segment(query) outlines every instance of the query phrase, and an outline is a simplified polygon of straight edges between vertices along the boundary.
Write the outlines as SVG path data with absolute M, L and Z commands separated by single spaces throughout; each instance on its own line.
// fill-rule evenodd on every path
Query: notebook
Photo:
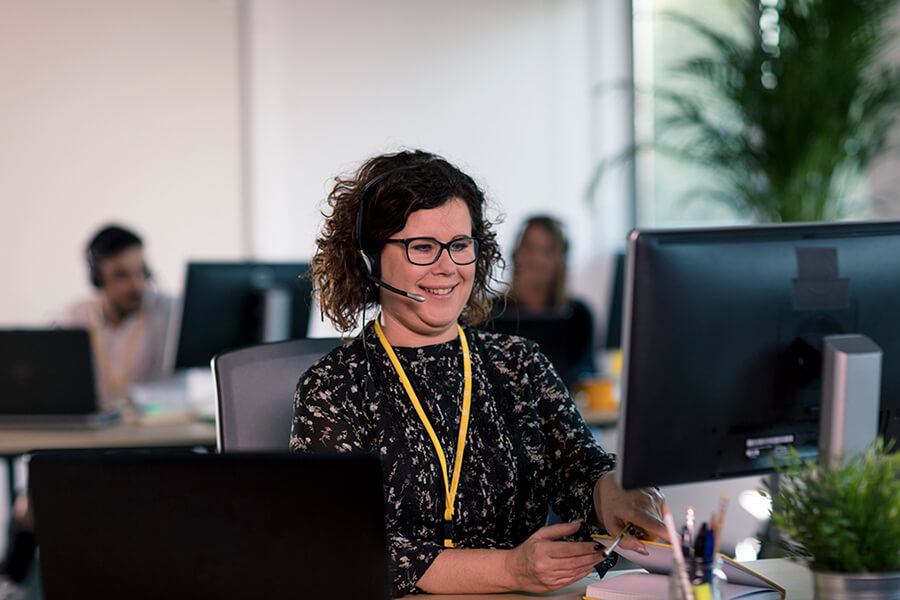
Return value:
M 91 348 L 88 332 L 83 329 L 17 329 L 13 330 L 0 330 L 0 426 L 13 427 L 98 427 L 116 422 L 120 416 L 119 411 L 101 411 L 95 385 Z
M 669 575 L 673 561 L 671 545 L 653 542 L 643 542 L 649 554 L 643 555 L 634 551 L 617 548 L 615 553 L 642 567 L 648 573 L 625 573 L 615 576 L 611 573 L 605 578 L 588 585 L 583 598 L 587 600 L 655 600 L 668 597 Z M 724 572 L 728 581 L 722 592 L 722 600 L 781 600 L 785 598 L 785 590 L 773 582 L 743 565 L 723 555 L 719 555 L 722 559 Z M 605 546 L 613 540 L 608 536 L 593 536 L 595 540 Z
M 43 592 L 46 600 L 80 598 L 128 600 L 171 598 L 211 599 L 234 598 L 302 598 L 312 600 L 341 597 L 387 600 L 390 594 L 380 461 L 373 456 L 341 455 L 142 453 L 80 453 L 40 453 L 30 459 L 30 491 L 35 511 Z

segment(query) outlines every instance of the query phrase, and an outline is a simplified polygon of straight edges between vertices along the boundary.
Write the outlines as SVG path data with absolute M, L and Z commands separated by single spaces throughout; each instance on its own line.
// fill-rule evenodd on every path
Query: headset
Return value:
M 104 259 L 130 247 L 135 246 L 142 247 L 142 240 L 137 235 L 130 231 L 116 226 L 109 226 L 97 233 L 86 248 L 86 257 L 89 273 L 90 282 L 95 288 L 100 289 L 104 286 L 100 269 L 100 264 Z M 143 267 L 144 274 L 147 279 L 152 279 L 152 273 L 145 263 Z M 115 244 L 110 243 L 110 237 L 116 237 Z
M 365 206 L 366 198 L 372 188 L 389 176 L 397 172 L 420 167 L 435 159 L 430 159 L 423 162 L 403 166 L 391 169 L 375 177 L 365 184 L 359 194 L 358 210 L 356 220 L 356 238 L 359 268 L 365 282 L 385 289 L 394 293 L 418 302 L 425 302 L 425 296 L 411 293 L 397 288 L 380 279 L 380 258 L 378 254 L 373 252 L 368 252 L 364 249 L 363 238 L 363 226 L 366 208 Z

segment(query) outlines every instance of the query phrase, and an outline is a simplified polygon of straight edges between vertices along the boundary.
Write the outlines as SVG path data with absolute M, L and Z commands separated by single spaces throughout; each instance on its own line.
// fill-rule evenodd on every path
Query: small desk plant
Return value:
M 787 555 L 807 560 L 813 573 L 816 600 L 840 600 L 854 598 L 881 599 L 900 599 L 900 453 L 896 453 L 879 438 L 862 453 L 846 458 L 843 463 L 823 466 L 811 461 L 802 464 L 794 451 L 795 460 L 790 466 L 778 468 L 778 485 L 771 495 L 773 502 L 772 520 L 783 538 L 782 543 Z

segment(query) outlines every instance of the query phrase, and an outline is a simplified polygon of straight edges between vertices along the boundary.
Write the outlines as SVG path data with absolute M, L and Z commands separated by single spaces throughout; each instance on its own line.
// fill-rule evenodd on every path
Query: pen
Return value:
M 690 554 L 691 549 L 693 545 L 694 510 L 693 507 L 688 507 L 686 511 L 685 520 L 685 524 L 682 528 L 681 535 L 682 540 L 681 541 L 683 554 L 687 558 Z
M 631 523 L 625 523 L 625 526 L 619 534 L 608 547 L 603 550 L 604 557 L 609 557 L 612 552 L 625 536 L 625 535 L 638 533 L 637 531 Z
M 714 559 L 714 549 L 716 545 L 716 535 L 713 529 L 708 530 L 704 546 L 703 557 L 704 563 L 710 566 Z
M 709 530 L 705 521 L 701 525 L 696 537 L 692 557 L 691 573 L 692 583 L 700 583 L 704 581 L 705 565 L 705 554 L 707 539 L 709 534 Z

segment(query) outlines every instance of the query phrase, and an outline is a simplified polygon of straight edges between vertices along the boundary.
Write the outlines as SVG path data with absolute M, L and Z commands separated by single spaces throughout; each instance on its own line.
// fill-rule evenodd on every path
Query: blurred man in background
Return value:
M 166 346 L 171 325 L 172 300 L 158 291 L 152 284 L 151 274 L 144 257 L 142 240 L 134 232 L 116 225 L 109 225 L 97 232 L 87 246 L 86 255 L 91 282 L 97 293 L 72 305 L 57 317 L 55 324 L 66 327 L 86 327 L 90 333 L 98 392 L 103 409 L 114 407 L 125 400 L 130 384 L 156 379 L 169 374 L 170 369 L 165 364 Z
M 97 391 L 102 410 L 116 408 L 125 405 L 131 384 L 153 380 L 169 375 L 172 368 L 166 365 L 167 344 L 172 323 L 173 301 L 152 286 L 151 274 L 144 257 L 142 240 L 136 233 L 117 225 L 108 225 L 99 230 L 91 239 L 86 248 L 86 257 L 90 280 L 96 291 L 95 295 L 72 304 L 54 320 L 54 325 L 62 327 L 85 327 L 90 335 Z M 36 544 L 33 532 L 33 518 L 26 493 L 21 493 L 16 499 L 9 530 L 6 557 L 0 565 L 0 573 L 9 580 L 5 583 L 0 579 L 0 593 L 28 579 L 32 568 Z

